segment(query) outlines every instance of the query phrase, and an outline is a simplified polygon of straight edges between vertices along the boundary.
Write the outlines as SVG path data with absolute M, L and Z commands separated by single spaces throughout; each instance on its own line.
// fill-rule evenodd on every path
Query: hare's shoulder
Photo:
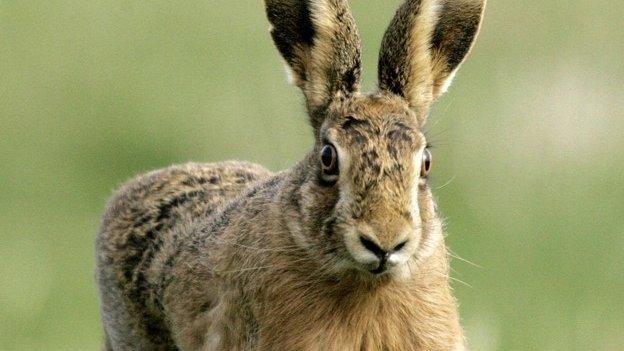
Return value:
M 154 220 L 155 224 L 166 226 L 169 221 L 185 215 L 201 215 L 205 211 L 209 211 L 248 188 L 253 183 L 268 177 L 272 174 L 262 166 L 246 162 L 226 161 L 227 162 L 205 164 L 191 163 L 173 166 L 141 175 L 127 182 L 120 187 L 109 203 L 104 218 L 104 227 L 116 222 L 140 227 L 145 223 Z
M 168 229 L 181 220 L 209 214 L 224 203 L 238 195 L 254 183 L 270 176 L 271 172 L 256 164 L 232 161 L 209 164 L 190 163 L 172 166 L 136 177 L 122 185 L 109 202 L 103 218 L 100 235 L 112 240 L 122 246 L 139 241 L 153 240 L 157 233 Z
M 110 200 L 104 215 L 97 240 L 97 247 L 100 265 L 115 270 L 117 283 L 133 291 L 127 291 L 128 296 L 138 296 L 144 289 L 144 271 L 149 267 L 154 256 L 162 247 L 163 243 L 173 227 L 210 214 L 218 209 L 225 203 L 241 194 L 256 182 L 269 177 L 272 173 L 261 166 L 244 162 L 228 161 L 214 164 L 205 164 L 191 163 L 173 166 L 139 176 L 123 185 Z

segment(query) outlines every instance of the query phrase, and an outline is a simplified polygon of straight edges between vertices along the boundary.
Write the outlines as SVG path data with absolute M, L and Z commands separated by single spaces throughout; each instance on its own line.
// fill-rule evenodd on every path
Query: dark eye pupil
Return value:
M 324 166 L 326 167 L 330 167 L 333 161 L 333 154 L 330 146 L 325 146 L 322 151 L 322 161 Z
M 337 153 L 335 149 L 332 145 L 325 145 L 321 151 L 321 161 L 324 174 L 333 175 L 337 174 Z
M 421 170 L 421 175 L 422 177 L 426 177 L 430 171 L 431 167 L 431 159 L 432 159 L 430 151 L 426 148 L 423 152 Z

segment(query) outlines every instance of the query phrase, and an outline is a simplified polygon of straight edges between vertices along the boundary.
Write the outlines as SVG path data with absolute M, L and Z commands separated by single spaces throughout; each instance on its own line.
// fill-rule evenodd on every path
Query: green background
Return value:
M 132 1 L 110 0 L 76 1 L 0 1 L 0 350 L 98 350 L 101 338 L 97 296 L 93 279 L 93 239 L 106 198 L 121 182 L 141 172 L 187 161 L 252 160 L 276 170 L 292 166 L 313 143 L 298 91 L 286 83 L 283 67 L 267 33 L 268 24 L 260 1 Z M 462 318 L 473 350 L 624 350 L 624 16 L 624 2 L 609 0 L 578 1 L 490 0 L 478 43 L 446 96 L 438 102 L 427 129 L 434 148 L 433 184 L 447 223 L 448 241 L 454 253 L 479 266 L 453 259 L 453 286 L 461 304 Z M 364 43 L 365 88 L 374 88 L 377 50 L 384 30 L 399 1 L 351 1 Z

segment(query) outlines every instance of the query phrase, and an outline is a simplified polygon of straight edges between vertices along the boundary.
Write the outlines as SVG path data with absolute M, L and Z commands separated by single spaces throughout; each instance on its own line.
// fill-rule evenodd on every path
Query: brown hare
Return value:
M 260 166 L 241 162 L 178 165 L 141 176 L 125 184 L 109 202 L 96 242 L 98 279 L 106 350 L 464 350 L 464 342 L 456 304 L 449 286 L 447 253 L 441 225 L 427 180 L 432 158 L 422 129 L 433 101 L 444 92 L 471 47 L 480 26 L 485 0 L 408 0 L 400 7 L 383 38 L 378 67 L 379 89 L 369 94 L 360 93 L 360 40 L 346 0 L 265 0 L 272 38 L 288 66 L 292 80 L 304 93 L 315 142 L 313 149 L 293 168 L 275 174 Z

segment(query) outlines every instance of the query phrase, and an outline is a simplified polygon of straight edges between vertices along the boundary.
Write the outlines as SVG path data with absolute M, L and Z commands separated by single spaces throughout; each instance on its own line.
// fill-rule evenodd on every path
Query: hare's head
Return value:
M 444 92 L 471 47 L 481 21 L 485 0 L 407 0 L 398 10 L 383 39 L 378 66 L 379 89 L 367 95 L 359 92 L 360 72 L 360 42 L 354 22 L 345 0 L 265 0 L 268 17 L 272 25 L 271 34 L 288 67 L 292 81 L 303 90 L 315 138 L 315 147 L 305 163 L 305 173 L 293 205 L 300 219 L 291 228 L 298 242 L 334 272 L 369 271 L 374 276 L 385 272 L 406 276 L 412 270 L 412 266 L 430 256 L 442 240 L 441 227 L 427 183 L 431 157 L 422 129 L 433 101 Z

